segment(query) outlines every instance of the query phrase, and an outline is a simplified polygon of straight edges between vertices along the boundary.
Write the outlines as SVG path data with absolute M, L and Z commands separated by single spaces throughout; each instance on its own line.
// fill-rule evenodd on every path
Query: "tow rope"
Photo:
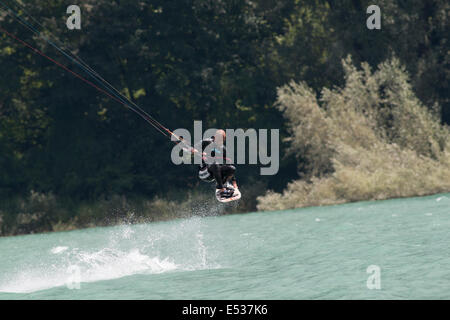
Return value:
M 0 26 L 0 30 L 9 37 L 27 47 L 36 53 L 45 58 L 97 90 L 137 114 L 158 131 L 166 137 L 173 138 L 175 143 L 182 143 L 191 153 L 199 155 L 202 159 L 213 158 L 206 156 L 201 152 L 186 143 L 183 138 L 176 135 L 136 104 L 117 90 L 117 89 L 104 79 L 95 71 L 73 53 L 58 46 L 55 42 L 51 41 L 50 38 L 44 35 L 32 24 L 20 16 L 17 12 L 0 0 L 0 7 L 7 13 L 18 21 L 22 25 L 45 41 L 86 72 L 97 84 L 96 84 L 82 76 L 78 73 L 70 69 L 65 65 L 48 56 L 28 43 L 9 32 Z M 42 25 L 27 12 L 24 7 L 20 5 L 17 1 L 14 1 L 21 10 L 23 12 L 39 26 L 42 28 Z

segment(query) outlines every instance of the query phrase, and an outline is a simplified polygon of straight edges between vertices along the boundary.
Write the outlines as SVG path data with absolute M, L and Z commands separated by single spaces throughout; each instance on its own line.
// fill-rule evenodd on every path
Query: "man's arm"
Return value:
M 203 150 L 214 140 L 210 139 L 204 139 L 194 144 L 192 148 L 191 146 L 191 153 L 194 158 L 196 156 L 201 158 L 202 160 L 202 165 L 204 165 L 204 161 L 206 156 L 207 156 L 205 152 Z
M 212 139 L 205 139 L 200 141 L 195 144 L 194 144 L 193 148 L 193 152 L 201 153 L 203 156 L 204 154 L 203 150 L 211 143 L 213 142 Z

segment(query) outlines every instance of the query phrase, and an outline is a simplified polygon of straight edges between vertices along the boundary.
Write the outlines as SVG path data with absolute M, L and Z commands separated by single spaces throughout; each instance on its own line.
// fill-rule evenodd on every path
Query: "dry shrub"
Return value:
M 258 198 L 258 210 L 279 210 L 307 206 L 322 205 L 362 200 L 370 200 L 423 195 L 450 191 L 450 129 L 440 123 L 437 107 L 428 108 L 421 103 L 412 90 L 406 71 L 395 58 L 380 64 L 375 72 L 364 62 L 358 70 L 348 57 L 343 63 L 345 74 L 345 84 L 344 88 L 322 89 L 320 100 L 316 98 L 316 93 L 304 83 L 296 83 L 292 82 L 278 90 L 277 106 L 284 114 L 287 119 L 292 135 L 290 139 L 290 152 L 296 153 L 298 159 L 303 159 L 304 163 L 298 165 L 306 179 L 290 183 L 282 194 L 269 191 L 266 195 Z

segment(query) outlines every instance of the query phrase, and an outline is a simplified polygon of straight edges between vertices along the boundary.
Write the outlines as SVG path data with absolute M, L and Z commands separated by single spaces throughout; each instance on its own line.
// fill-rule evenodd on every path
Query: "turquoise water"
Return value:
M 355 203 L 335 206 L 308 208 L 278 212 L 263 212 L 247 214 L 193 218 L 168 222 L 89 229 L 66 232 L 0 238 L 0 299 L 393 299 L 450 299 L 450 194 L 429 197 Z M 379 267 L 380 289 L 367 289 L 367 279 L 372 275 L 366 272 L 371 264 Z

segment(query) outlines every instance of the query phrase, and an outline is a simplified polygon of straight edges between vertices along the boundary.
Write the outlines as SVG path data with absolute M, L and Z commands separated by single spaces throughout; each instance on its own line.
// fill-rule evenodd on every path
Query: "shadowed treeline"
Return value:
M 32 24 L 31 14 L 42 26 L 38 28 L 47 36 L 51 33 L 123 93 L 170 129 L 183 128 L 192 129 L 194 120 L 202 120 L 205 127 L 240 128 L 280 128 L 283 141 L 279 174 L 262 178 L 258 166 L 239 166 L 237 177 L 247 198 L 232 212 L 256 210 L 256 197 L 269 189 L 280 193 L 290 181 L 300 178 L 321 179 L 330 174 L 356 175 L 362 173 L 347 167 L 348 149 L 338 147 L 327 133 L 318 131 L 310 139 L 331 139 L 330 146 L 320 147 L 312 140 L 308 149 L 290 150 L 302 145 L 310 132 L 301 130 L 289 140 L 293 123 L 284 107 L 283 97 L 304 101 L 294 107 L 303 111 L 305 98 L 312 104 L 322 88 L 330 88 L 323 97 L 329 102 L 320 103 L 312 114 L 305 114 L 305 121 L 325 123 L 319 130 L 338 132 L 339 125 L 326 108 L 340 103 L 339 112 L 350 112 L 361 121 L 356 129 L 366 130 L 389 159 L 395 152 L 410 165 L 416 165 L 420 176 L 434 162 L 441 169 L 444 146 L 430 143 L 426 135 L 433 133 L 432 141 L 438 141 L 439 121 L 450 123 L 449 87 L 448 1 L 378 1 L 382 17 L 381 30 L 368 30 L 366 25 L 368 1 L 272 0 L 240 1 L 233 0 L 147 1 L 88 0 L 80 4 L 82 15 L 82 30 L 68 30 L 66 9 L 73 1 L 55 0 L 26 1 L 0 0 Z M 157 220 L 161 210 L 140 209 L 145 201 L 183 202 L 188 194 L 199 187 L 195 166 L 174 166 L 170 160 L 171 143 L 137 116 L 0 32 L 0 234 L 55 230 L 57 225 L 85 226 L 103 217 L 105 211 L 97 204 L 125 198 L 137 212 Z M 390 66 L 377 72 L 402 84 L 402 90 L 373 104 L 383 108 L 377 119 L 367 118 L 361 103 L 373 89 L 381 95 L 387 92 L 382 83 L 375 89 L 362 80 L 356 89 L 347 93 L 352 109 L 347 110 L 345 101 L 334 101 L 342 96 L 331 90 L 336 86 L 349 87 L 348 76 L 359 74 L 348 62 L 346 71 L 341 61 L 350 55 L 355 65 L 365 62 L 374 69 L 381 63 Z M 374 175 L 359 176 L 358 192 L 342 189 L 335 195 L 316 192 L 318 198 L 310 203 L 326 203 L 330 197 L 345 200 L 413 195 L 419 187 L 403 189 L 400 177 L 385 191 L 372 191 Z M 0 10 L 1 27 L 77 72 L 83 72 L 5 12 Z M 59 209 L 32 209 L 36 194 L 47 196 Z M 424 179 L 420 195 L 447 188 Z M 407 130 L 409 115 L 421 123 L 424 132 Z M 349 142 L 344 145 L 367 155 L 375 151 Z M 386 163 L 370 162 L 368 166 L 397 166 L 390 161 Z M 404 66 L 411 79 L 408 83 L 400 66 Z M 412 174 L 413 170 L 396 173 L 395 177 Z M 205 185 L 198 193 L 213 194 Z M 386 125 L 400 126 L 392 131 L 382 129 Z M 301 188 L 312 188 L 305 179 Z M 279 198 L 266 198 L 283 203 Z M 356 198 L 347 199 L 349 193 Z

